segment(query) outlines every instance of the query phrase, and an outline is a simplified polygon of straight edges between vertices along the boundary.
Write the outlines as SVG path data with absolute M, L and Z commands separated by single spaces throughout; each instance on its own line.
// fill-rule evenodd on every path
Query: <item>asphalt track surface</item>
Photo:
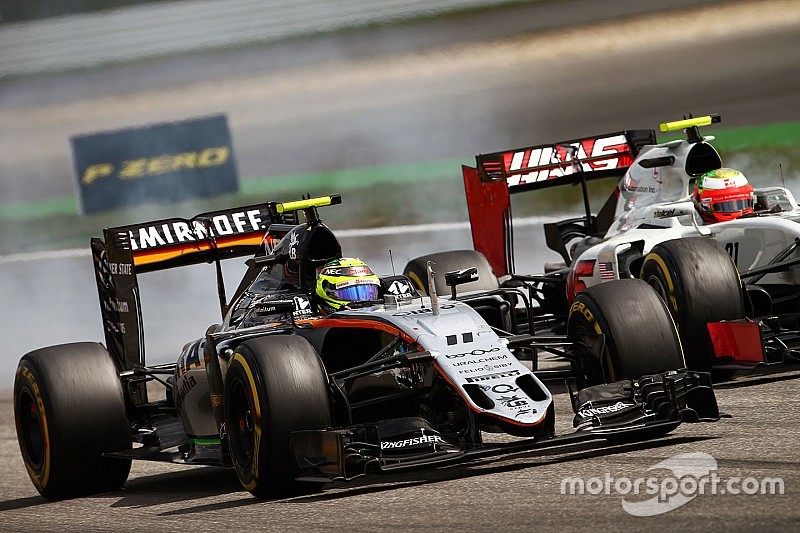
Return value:
M 42 499 L 30 483 L 19 458 L 9 400 L 0 400 L 0 459 L 3 471 L 0 507 L 0 528 L 5 531 L 196 531 L 229 530 L 330 531 L 491 531 L 578 530 L 766 531 L 795 530 L 800 516 L 795 499 L 800 480 L 800 456 L 796 444 L 800 435 L 800 415 L 796 408 L 800 385 L 798 371 L 778 376 L 742 379 L 720 387 L 717 393 L 721 408 L 733 417 L 716 423 L 680 426 L 673 434 L 658 440 L 622 444 L 592 443 L 524 452 L 462 465 L 358 479 L 347 483 L 334 483 L 319 494 L 261 501 L 242 491 L 232 471 L 209 467 L 187 467 L 157 463 L 134 463 L 129 480 L 121 491 L 52 504 Z M 611 489 L 608 494 L 562 494 L 561 485 L 563 478 L 612 480 L 654 477 L 659 485 L 672 472 L 648 469 L 674 455 L 709 453 L 717 462 L 718 494 L 697 495 L 684 505 L 657 517 L 634 517 L 623 511 L 622 500 L 641 501 L 645 496 L 622 495 Z M 784 485 L 784 495 L 756 495 L 720 493 L 733 478 L 781 478 Z M 556 395 L 559 432 L 569 432 L 571 417 L 565 393 Z
M 261 502 L 242 491 L 231 472 L 220 469 L 135 462 L 128 484 L 115 493 L 57 503 L 44 502 L 29 482 L 18 451 L 8 394 L 0 403 L 0 531 L 237 530 L 478 530 L 709 530 L 796 530 L 800 515 L 794 497 L 800 485 L 798 440 L 800 371 L 738 379 L 717 389 L 721 409 L 733 417 L 714 424 L 683 425 L 667 438 L 648 442 L 611 445 L 586 444 L 529 452 L 463 465 L 336 483 L 320 494 Z M 299 101 L 299 94 L 273 92 L 270 102 L 243 99 L 231 112 L 238 132 L 235 136 L 243 174 L 262 175 L 267 161 L 279 173 L 318 170 L 320 163 L 334 159 L 342 165 L 392 163 L 453 153 L 459 155 L 630 127 L 645 127 L 690 112 L 720 111 L 729 126 L 800 119 L 800 30 L 791 25 L 724 36 L 711 32 L 661 47 L 632 39 L 627 50 L 608 48 L 602 58 L 565 51 L 563 59 L 509 65 L 475 74 L 457 68 L 438 70 L 424 78 L 382 75 L 347 88 L 316 79 L 306 89 L 321 92 L 295 116 L 283 111 Z M 661 516 L 638 519 L 623 511 L 621 494 L 581 495 L 560 494 L 564 477 L 632 479 L 655 474 L 647 469 L 677 454 L 702 452 L 715 457 L 720 478 L 783 478 L 785 495 L 704 494 Z M 15 156 L 14 170 L 29 168 L 24 187 L 3 190 L 3 197 L 40 198 L 71 191 L 71 181 L 53 181 L 68 163 L 68 154 L 49 147 L 75 128 L 83 103 L 51 102 L 42 108 L 5 99 L 4 118 L 28 112 L 31 130 L 21 129 L 19 146 L 4 136 L 3 143 Z M 71 276 L 79 267 L 53 259 L 39 264 L 17 263 L 2 292 L 24 284 L 31 274 Z M 69 312 L 68 301 L 95 298 L 94 293 L 68 284 L 57 289 L 53 311 Z M 4 300 L 3 317 L 11 316 L 24 305 L 31 314 L 47 305 L 46 292 L 27 304 L 22 295 Z M 559 433 L 569 432 L 571 417 L 564 393 L 557 394 Z M 38 126 L 44 157 L 28 157 L 24 141 Z M 120 123 L 136 116 L 146 119 L 163 110 L 134 109 L 123 112 Z M 99 126 L 107 117 L 86 113 L 82 123 L 90 130 Z M 364 256 L 381 257 L 389 241 L 381 238 Z M 652 26 L 652 41 L 675 29 Z M 176 115 L 197 110 L 197 103 L 179 105 Z M 120 109 L 142 101 L 120 96 Z M 166 294 L 160 306 L 179 305 Z M 464 244 L 439 236 L 450 247 Z M 439 245 L 431 239 L 417 250 Z

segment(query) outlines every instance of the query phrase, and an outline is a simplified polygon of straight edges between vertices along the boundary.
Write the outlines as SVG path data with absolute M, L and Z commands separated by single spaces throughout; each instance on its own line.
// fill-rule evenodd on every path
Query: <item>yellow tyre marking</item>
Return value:
M 251 473 L 254 479 L 244 487 L 247 491 L 255 489 L 258 483 L 258 474 L 259 452 L 260 442 L 262 433 L 260 423 L 261 417 L 258 393 L 253 375 L 248 363 L 240 353 L 236 352 L 233 357 L 232 362 L 239 362 L 247 376 L 251 391 L 253 396 L 255 415 L 253 420 L 255 437 L 254 441 L 253 460 L 251 468 Z
M 683 368 L 688 368 L 686 363 L 681 339 L 680 340 L 680 335 L 676 335 L 678 342 L 679 347 L 681 359 L 683 363 Z M 674 320 L 671 314 L 667 313 L 675 331 L 677 332 L 677 325 Z
M 426 283 L 425 285 L 417 274 L 413 272 L 409 272 L 406 276 L 410 279 L 417 285 L 417 289 L 420 290 L 423 294 L 427 295 Z
M 26 460 L 25 465 L 28 472 L 37 489 L 44 490 L 49 479 L 49 474 L 51 462 L 50 459 L 50 448 L 48 426 L 43 400 L 40 394 L 40 390 L 31 371 L 26 367 L 22 367 L 18 370 L 28 382 L 33 391 L 40 416 L 44 442 L 43 473 L 41 478 L 36 474 Z
M 663 259 L 656 253 L 649 253 L 645 259 L 645 263 L 650 260 L 654 261 L 658 264 L 667 283 L 668 295 L 672 308 L 676 314 L 678 311 L 677 301 L 675 295 L 675 287 L 668 269 Z
M 580 312 L 594 328 L 597 334 L 604 335 L 598 323 L 589 309 L 585 305 L 583 302 L 575 301 L 571 307 L 570 312 Z M 610 382 L 616 381 L 615 376 L 615 372 L 611 358 L 610 352 L 606 343 L 604 343 L 604 357 L 606 361 L 606 368 L 608 369 Z
M 658 264 L 667 282 L 669 293 L 669 299 L 675 314 L 677 315 L 678 311 L 677 300 L 676 300 L 674 284 L 672 280 L 668 269 L 663 259 L 655 253 L 651 253 L 646 257 L 645 262 L 652 259 L 654 261 Z M 683 362 L 683 368 L 687 367 L 681 339 L 679 334 L 678 339 L 681 353 L 681 358 Z M 672 313 L 668 313 L 674 327 L 676 331 L 679 331 L 677 323 L 676 323 Z

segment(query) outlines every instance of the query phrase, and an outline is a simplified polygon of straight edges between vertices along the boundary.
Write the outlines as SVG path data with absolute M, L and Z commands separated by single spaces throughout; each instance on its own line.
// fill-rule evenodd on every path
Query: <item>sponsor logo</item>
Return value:
M 497 399 L 504 407 L 511 408 L 520 408 L 528 405 L 528 401 L 524 398 L 516 395 L 510 396 L 502 396 Z
M 456 362 L 451 365 L 455 367 L 458 366 L 472 365 L 489 362 L 499 360 L 507 359 L 509 357 L 505 354 L 501 355 L 488 357 L 472 360 L 468 360 Z
M 351 286 L 362 285 L 379 285 L 379 283 L 376 279 L 372 278 L 356 278 L 336 283 L 334 288 L 339 289 Z
M 106 310 L 110 312 L 125 313 L 129 312 L 129 304 L 127 301 L 115 300 L 108 299 L 103 301 L 103 305 Z
M 399 317 L 414 315 L 428 314 L 432 314 L 433 312 L 432 308 L 428 307 L 410 311 L 404 311 L 392 314 L 392 316 Z M 440 309 L 447 310 L 455 308 L 455 305 L 451 304 L 440 305 Z
M 410 298 L 412 295 L 412 288 L 408 282 L 398 280 L 394 280 L 388 287 L 387 292 L 401 298 Z
M 580 166 L 572 158 L 566 145 L 550 146 L 530 149 L 504 154 L 504 161 L 507 171 L 516 171 L 528 168 L 546 167 L 541 170 L 535 170 L 527 174 L 516 175 L 508 177 L 508 186 L 514 186 L 528 183 L 539 182 L 575 173 L 577 166 L 586 172 L 620 168 L 628 166 L 633 162 L 626 139 L 624 135 L 617 135 L 608 137 L 587 139 L 569 145 L 575 150 L 575 158 L 581 160 Z M 592 161 L 582 162 L 589 159 Z
M 295 260 L 298 258 L 299 244 L 299 237 L 297 232 L 290 233 L 289 251 L 289 255 L 290 259 Z
M 182 404 L 186 396 L 196 385 L 196 379 L 192 376 L 187 376 L 181 385 L 178 391 L 176 398 L 176 408 L 181 409 Z
M 668 209 L 658 210 L 660 209 L 655 210 L 654 215 L 657 218 L 667 218 L 671 217 L 675 215 L 676 209 L 674 208 L 672 209 Z
M 425 435 L 425 428 L 420 429 L 421 436 L 397 441 L 389 441 L 381 442 L 381 450 L 403 448 L 425 444 L 429 444 L 434 445 L 438 443 L 442 443 L 445 441 L 438 435 Z
M 132 265 L 129 263 L 109 263 L 109 269 L 112 275 L 132 275 Z
M 635 404 L 622 402 L 620 401 L 613 405 L 594 408 L 588 408 L 579 410 L 577 414 L 582 417 L 586 417 L 586 418 L 597 415 L 613 413 L 635 406 Z
M 479 349 L 473 350 L 470 352 L 455 354 L 447 354 L 446 358 L 450 359 L 459 358 L 467 356 L 478 356 L 483 355 L 501 350 L 499 347 L 493 347 L 487 350 Z M 504 354 L 503 358 L 507 357 Z
M 491 391 L 499 394 L 503 394 L 515 392 L 519 390 L 519 388 L 514 386 L 507 383 L 504 383 L 492 386 L 484 385 L 480 385 L 480 388 L 485 391 Z
M 303 296 L 293 296 L 294 306 L 294 313 L 294 317 L 312 315 L 311 302 L 307 297 Z
M 158 225 L 142 226 L 128 232 L 132 250 L 141 250 L 157 247 L 203 240 L 209 237 L 209 229 L 218 237 L 261 231 L 265 231 L 266 227 L 262 220 L 263 213 L 258 208 L 245 211 L 219 214 L 210 219 L 210 224 L 207 228 L 201 221 L 194 221 L 191 226 L 185 221 L 176 221 L 164 223 Z
M 105 162 L 93 164 L 86 168 L 81 178 L 82 184 L 89 185 L 99 179 L 114 176 L 120 179 L 136 179 L 148 176 L 155 176 L 179 171 L 218 167 L 223 165 L 229 160 L 231 153 L 230 148 L 226 146 L 208 147 L 199 151 L 193 151 L 176 154 L 169 154 L 146 158 L 122 161 L 118 170 L 113 163 Z
M 571 313 L 575 312 L 579 312 L 584 315 L 589 322 L 592 323 L 594 322 L 594 318 L 592 313 L 588 310 L 583 302 L 579 302 L 575 301 L 571 307 L 570 312 Z
M 474 383 L 516 376 L 520 374 L 519 370 L 513 370 L 511 371 L 501 372 L 497 373 L 471 377 L 467 377 L 466 380 L 469 383 Z
M 491 364 L 487 364 L 483 366 L 478 368 L 468 368 L 461 370 L 459 370 L 459 374 L 466 374 L 484 371 L 490 371 L 494 368 Z

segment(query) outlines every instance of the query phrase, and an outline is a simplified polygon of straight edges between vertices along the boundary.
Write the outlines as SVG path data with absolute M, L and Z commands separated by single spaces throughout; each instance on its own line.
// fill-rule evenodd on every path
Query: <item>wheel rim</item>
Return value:
M 600 356 L 599 365 L 600 376 L 595 376 L 595 372 L 590 368 L 583 368 L 581 369 L 588 380 L 592 380 L 592 378 L 597 377 L 603 378 L 604 382 L 609 382 L 608 371 L 606 364 L 605 357 Z M 579 325 L 574 328 L 573 334 L 580 336 L 594 335 L 597 331 L 591 330 L 582 325 Z M 583 361 L 579 365 L 584 366 Z
M 660 279 L 656 276 L 649 276 L 646 281 L 656 292 L 659 296 L 665 303 L 669 302 L 669 296 L 668 292 L 666 288 Z
M 29 389 L 25 388 L 21 392 L 18 399 L 18 414 L 19 434 L 21 437 L 23 451 L 26 461 L 33 469 L 37 471 L 41 470 L 46 446 L 42 424 L 42 417 L 36 401 Z
M 234 379 L 227 401 L 230 414 L 228 432 L 231 451 L 235 461 L 240 465 L 248 465 L 252 462 L 254 439 L 255 441 L 252 398 L 241 379 Z

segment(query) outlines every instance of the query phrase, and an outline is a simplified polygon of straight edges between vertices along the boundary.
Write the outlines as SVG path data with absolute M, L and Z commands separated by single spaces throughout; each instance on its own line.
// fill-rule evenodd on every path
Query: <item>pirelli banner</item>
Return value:
M 74 136 L 71 140 L 77 186 L 82 214 L 151 203 L 167 203 L 194 198 L 204 198 L 238 191 L 238 181 L 230 133 L 225 115 L 216 115 L 177 122 L 163 123 L 148 126 Z

